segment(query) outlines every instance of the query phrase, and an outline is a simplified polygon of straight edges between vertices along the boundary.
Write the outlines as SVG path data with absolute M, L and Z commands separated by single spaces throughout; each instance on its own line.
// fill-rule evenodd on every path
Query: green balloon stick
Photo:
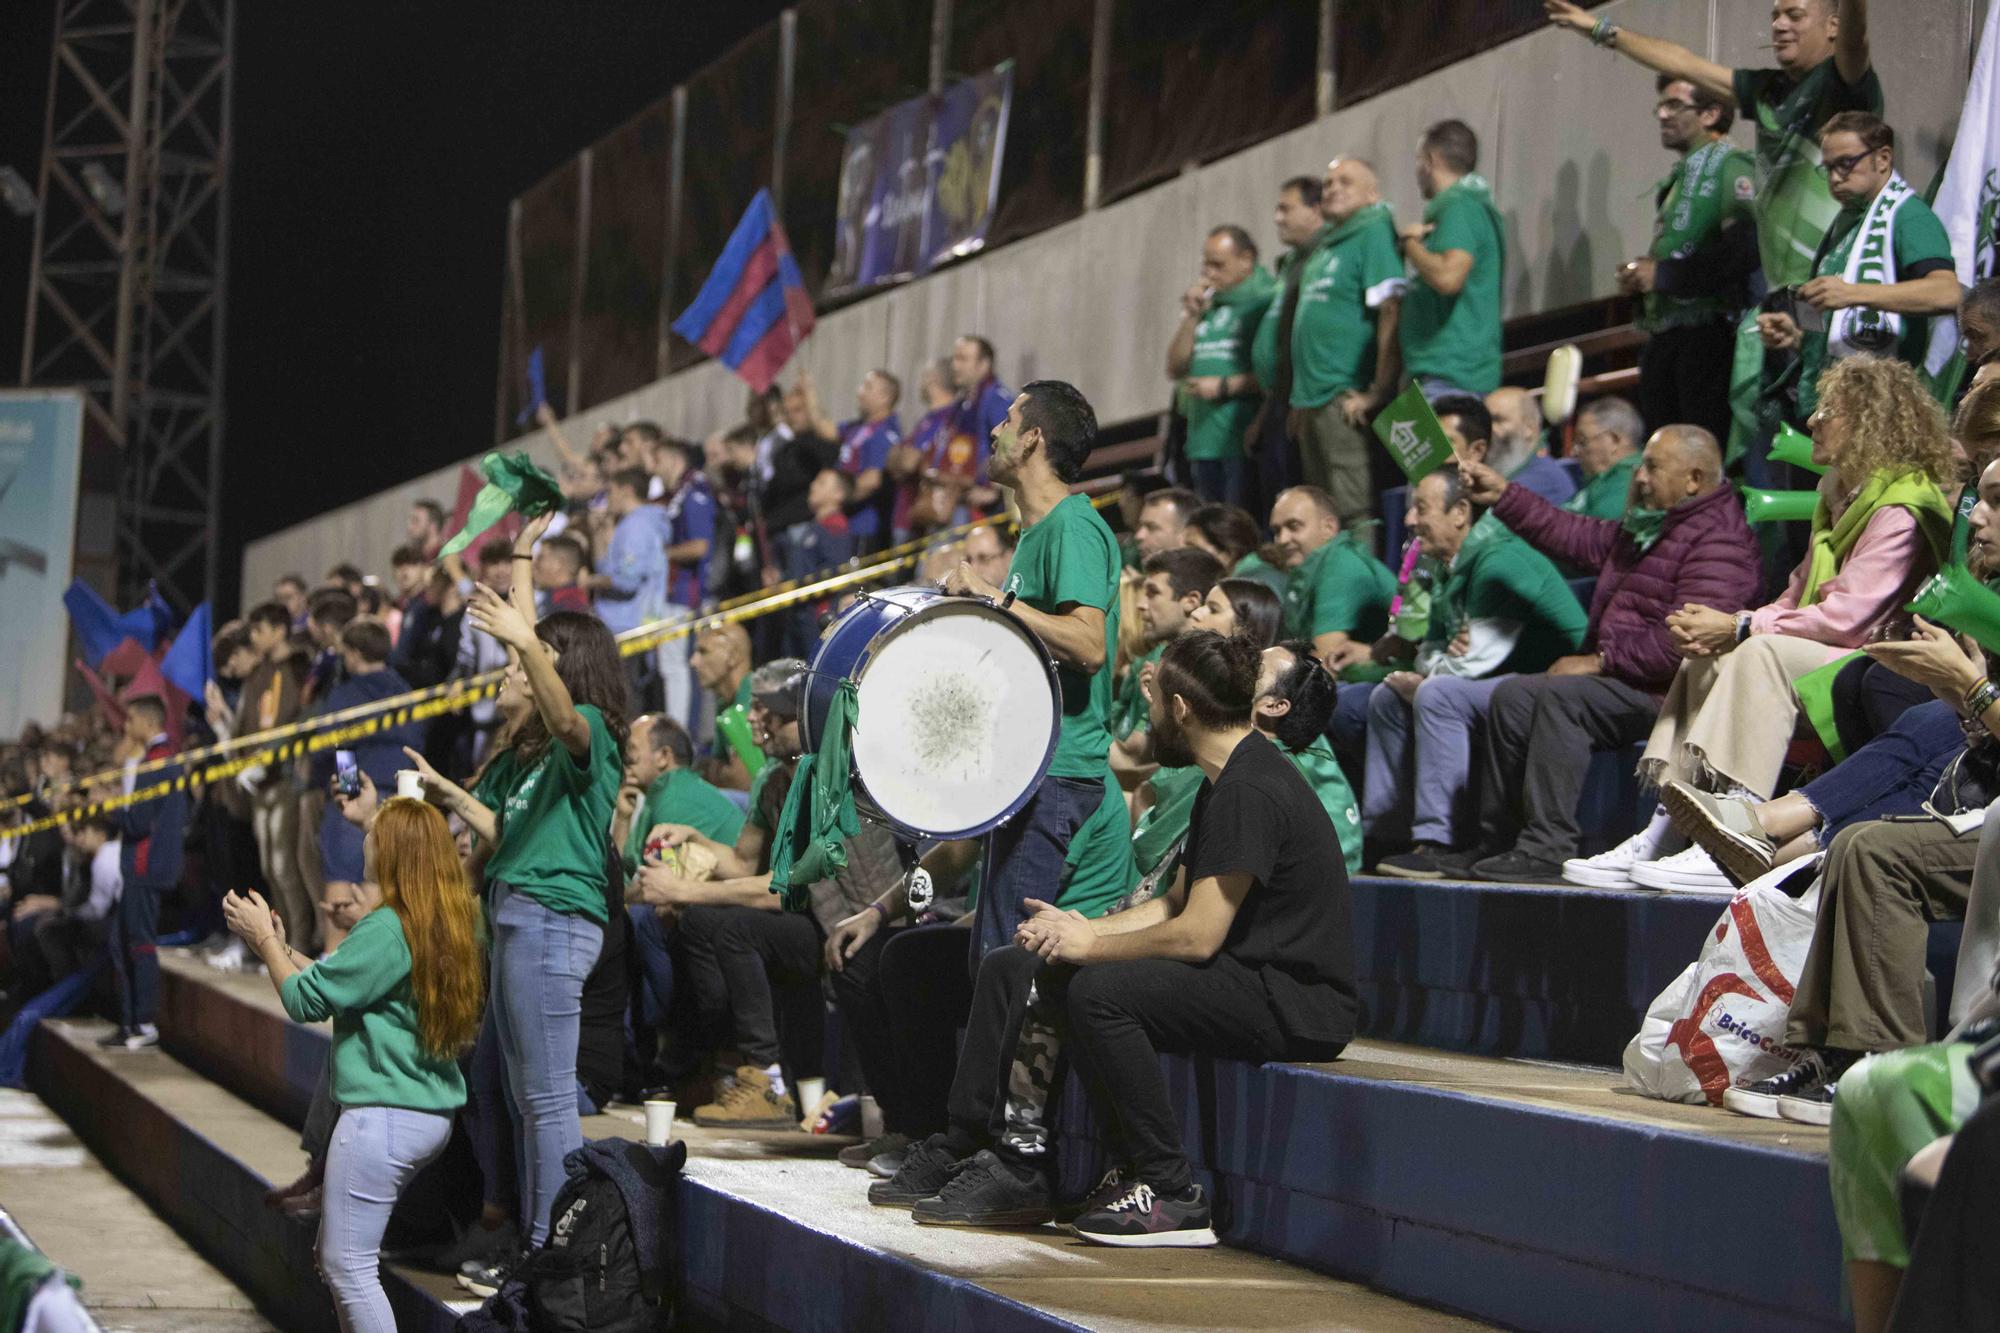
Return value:
M 742 760 L 751 776 L 756 776 L 766 761 L 767 756 L 755 743 L 752 737 L 746 711 L 741 704 L 733 704 L 717 716 L 717 728 L 732 749 Z
M 1820 498 L 1816 491 L 1775 491 L 1744 487 L 1742 493 L 1746 518 L 1753 523 L 1811 520 Z

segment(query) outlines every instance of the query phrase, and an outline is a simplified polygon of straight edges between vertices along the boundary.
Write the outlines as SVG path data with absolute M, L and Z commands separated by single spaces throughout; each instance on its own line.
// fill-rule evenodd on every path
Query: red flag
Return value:
M 100 675 L 86 664 L 82 659 L 76 659 L 75 666 L 91 690 L 100 709 L 113 728 L 123 729 L 125 709 Z
M 99 669 L 116 677 L 130 678 L 136 676 L 151 659 L 147 651 L 135 638 L 127 636 L 99 662 Z

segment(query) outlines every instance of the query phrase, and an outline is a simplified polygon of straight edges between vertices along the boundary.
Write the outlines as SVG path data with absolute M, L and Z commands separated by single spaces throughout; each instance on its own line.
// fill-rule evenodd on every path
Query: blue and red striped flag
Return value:
M 729 367 L 758 392 L 764 392 L 815 325 L 813 306 L 767 191 L 759 189 L 691 306 L 672 324 L 674 331 Z

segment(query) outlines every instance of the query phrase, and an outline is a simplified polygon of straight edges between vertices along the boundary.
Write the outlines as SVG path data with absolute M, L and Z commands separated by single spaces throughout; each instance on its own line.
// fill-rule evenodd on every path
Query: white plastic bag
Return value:
M 1656 998 L 1624 1053 L 1623 1066 L 1628 1084 L 1645 1095 L 1671 1101 L 1719 1105 L 1727 1088 L 1751 1084 L 1790 1067 L 1799 1054 L 1783 1042 L 1789 1005 L 1812 940 L 1820 890 L 1817 857 L 1781 866 L 1747 885 L 1732 898 L 1696 960 Z M 1812 873 L 1811 887 L 1797 900 L 1786 895 L 1781 886 L 1797 874 Z

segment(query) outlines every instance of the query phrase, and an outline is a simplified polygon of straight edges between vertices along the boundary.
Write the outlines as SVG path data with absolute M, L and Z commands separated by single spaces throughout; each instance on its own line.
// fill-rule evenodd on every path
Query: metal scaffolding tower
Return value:
M 231 73 L 235 0 L 57 0 L 21 377 L 24 384 L 78 386 L 88 393 L 88 429 L 120 450 L 114 547 L 122 593 L 130 597 L 151 580 L 183 611 L 214 593 L 221 467 Z

